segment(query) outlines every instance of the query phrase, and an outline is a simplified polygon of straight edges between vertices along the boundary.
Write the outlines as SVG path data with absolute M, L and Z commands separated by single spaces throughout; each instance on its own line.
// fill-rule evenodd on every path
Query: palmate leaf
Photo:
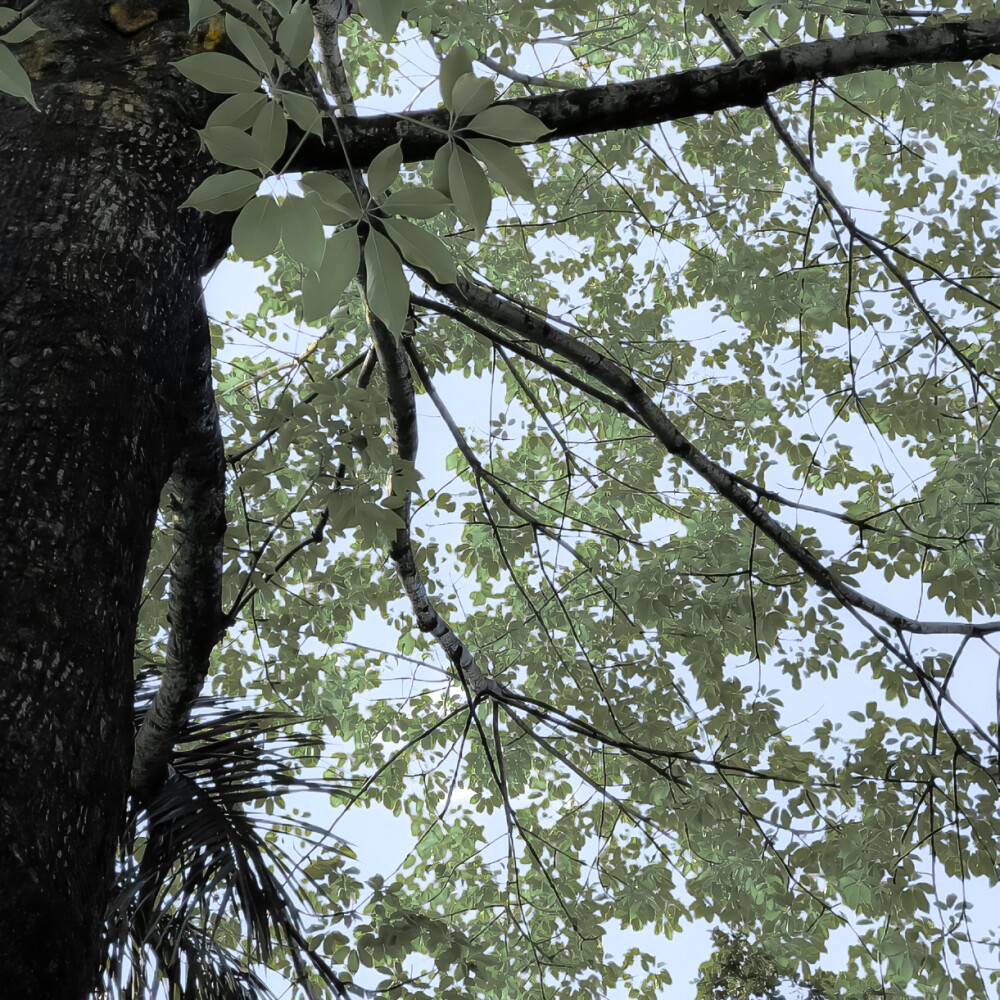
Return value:
M 406 216 L 412 218 L 431 218 L 445 210 L 450 204 L 449 200 L 438 191 L 432 188 L 420 188 L 408 187 L 391 193 L 379 207 L 387 214 Z
M 467 127 L 469 131 L 515 143 L 530 142 L 538 139 L 549 131 L 548 127 L 536 117 L 516 107 L 509 105 L 497 105 L 480 111 L 469 123 Z
M 275 166 L 284 153 L 288 135 L 288 126 L 282 106 L 275 100 L 271 100 L 260 111 L 251 129 L 251 137 L 260 146 L 264 169 L 269 170 Z
M 270 36 L 270 28 L 267 19 L 261 9 L 258 0 L 226 0 L 227 7 L 234 8 L 247 17 L 251 21 L 265 34 Z
M 475 115 L 490 105 L 495 98 L 495 87 L 492 81 L 477 77 L 472 73 L 466 73 L 459 77 L 453 85 L 449 107 L 456 118 L 469 115 Z
M 344 181 L 332 174 L 316 172 L 304 174 L 301 181 L 302 185 L 306 190 L 308 199 L 318 211 L 324 224 L 335 225 L 356 221 L 361 218 L 361 209 L 355 194 Z
M 189 30 L 193 31 L 199 22 L 221 11 L 218 4 L 211 0 L 188 0 L 189 6 Z
M 305 198 L 289 196 L 280 204 L 280 212 L 282 231 L 282 242 L 286 251 L 291 258 L 314 270 L 320 267 L 323 260 L 325 243 L 322 221 L 313 204 Z
M 15 27 L 8 31 L 4 31 L 4 26 L 12 22 L 19 16 L 18 11 L 5 7 L 0 9 L 0 42 L 8 45 L 17 44 L 31 38 L 41 30 L 40 26 L 30 17 L 23 20 Z
M 434 156 L 432 166 L 432 182 L 434 189 L 443 195 L 447 200 L 451 201 L 450 176 L 450 165 L 457 148 L 453 141 L 449 141 L 438 148 Z
M 283 90 L 276 90 L 276 97 L 281 103 L 290 119 L 295 122 L 304 133 L 313 133 L 321 136 L 323 134 L 322 123 L 324 115 L 313 99 L 305 95 Z
M 252 92 L 233 95 L 225 100 L 214 109 L 206 123 L 206 127 L 220 126 L 225 125 L 245 130 L 255 123 L 267 99 L 263 93 Z
M 485 164 L 493 178 L 510 193 L 524 198 L 529 201 L 535 201 L 534 186 L 530 173 L 514 149 L 502 143 L 487 139 L 465 139 L 466 144 L 475 157 Z
M 402 149 L 400 143 L 395 143 L 381 151 L 375 156 L 368 168 L 368 184 L 373 195 L 378 196 L 388 189 L 398 176 L 402 162 Z
M 227 165 L 249 169 L 266 169 L 266 154 L 262 145 L 257 139 L 241 129 L 228 126 L 215 126 L 199 130 L 199 135 L 208 150 L 217 161 Z

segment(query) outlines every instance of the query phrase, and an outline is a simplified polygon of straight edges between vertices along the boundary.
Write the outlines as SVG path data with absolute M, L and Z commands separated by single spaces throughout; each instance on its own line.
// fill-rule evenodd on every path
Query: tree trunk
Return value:
M 133 644 L 142 580 L 158 500 L 177 450 L 176 424 L 190 357 L 197 360 L 205 326 L 192 320 L 200 295 L 200 276 L 225 250 L 225 234 L 217 221 L 177 207 L 207 169 L 192 128 L 205 120 L 200 96 L 167 64 L 188 48 L 187 3 L 143 3 L 139 15 L 124 17 L 121 6 L 78 0 L 49 0 L 35 17 L 45 31 L 17 49 L 41 111 L 8 97 L 0 101 L 0 488 L 0 952 L 3 993 L 20 999 L 77 1000 L 94 989 L 110 875 L 127 792 L 133 745 Z

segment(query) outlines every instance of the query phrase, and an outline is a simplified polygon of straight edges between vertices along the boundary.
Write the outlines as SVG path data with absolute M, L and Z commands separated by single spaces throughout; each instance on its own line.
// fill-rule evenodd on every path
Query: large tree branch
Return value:
M 1000 632 L 1000 621 L 969 623 L 953 621 L 923 621 L 900 613 L 847 584 L 782 523 L 762 508 L 758 497 L 748 492 L 739 478 L 697 448 L 624 368 L 586 343 L 562 331 L 546 320 L 480 285 L 461 278 L 455 285 L 441 285 L 427 272 L 419 270 L 422 279 L 457 304 L 490 321 L 571 362 L 618 397 L 667 450 L 710 484 L 714 491 L 741 512 L 758 530 L 794 561 L 805 574 L 844 605 L 874 617 L 899 632 L 918 634 L 953 634 L 977 637 Z
M 966 62 L 1000 54 L 1000 18 L 962 19 L 904 29 L 791 45 L 718 65 L 669 74 L 641 81 L 580 89 L 504 102 L 536 115 L 551 130 L 542 141 L 641 127 L 732 108 L 761 106 L 768 96 L 783 88 L 820 78 L 831 78 L 873 69 L 890 70 L 913 65 L 946 62 Z M 428 160 L 442 144 L 449 125 L 449 111 L 441 108 L 405 114 L 339 118 L 336 129 L 327 121 L 325 140 L 310 136 L 298 150 L 287 169 L 295 171 L 357 169 L 366 167 L 380 150 L 401 141 L 405 162 Z
M 135 794 L 144 795 L 163 778 L 172 749 L 205 682 L 212 650 L 222 634 L 221 583 L 225 516 L 225 456 L 214 395 L 208 322 L 203 303 L 195 307 L 191 338 L 193 362 L 188 380 L 188 396 L 182 403 L 182 449 L 171 476 L 174 539 L 168 611 L 170 631 L 161 683 L 137 733 L 130 786 Z
M 499 683 L 481 670 L 470 648 L 462 641 L 438 612 L 431 601 L 415 558 L 410 530 L 410 494 L 399 490 L 392 477 L 389 490 L 401 501 L 399 512 L 403 523 L 390 542 L 389 551 L 404 591 L 409 600 L 419 628 L 433 636 L 475 696 L 494 694 L 500 690 Z M 399 459 L 410 464 L 415 460 L 418 440 L 414 388 L 405 349 L 380 320 L 369 311 L 369 326 L 386 380 L 387 398 L 396 453 Z

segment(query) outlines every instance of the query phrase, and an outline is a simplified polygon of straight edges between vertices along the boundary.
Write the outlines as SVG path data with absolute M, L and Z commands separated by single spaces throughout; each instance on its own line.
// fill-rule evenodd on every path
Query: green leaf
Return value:
M 450 201 L 451 197 L 449 175 L 451 159 L 456 147 L 452 141 L 440 146 L 433 159 L 432 174 L 432 182 L 434 189 L 438 191 Z
M 466 127 L 466 130 L 515 143 L 532 142 L 551 131 L 540 119 L 512 105 L 496 105 L 478 113 Z
M 193 32 L 198 23 L 207 18 L 216 14 L 220 11 L 219 5 L 212 0 L 189 0 L 189 31 Z
M 307 274 L 302 280 L 303 306 L 303 317 L 308 323 L 328 316 L 336 306 L 344 290 L 358 271 L 360 260 L 360 242 L 357 228 L 352 226 L 335 233 L 327 240 L 323 261 L 316 274 Z
M 288 127 L 283 110 L 277 101 L 271 100 L 261 111 L 251 130 L 251 136 L 261 149 L 265 169 L 270 169 L 285 153 L 288 136 Z
M 313 192 L 307 192 L 306 197 L 310 204 L 314 207 L 324 226 L 339 226 L 356 222 L 362 217 L 362 213 L 355 207 L 353 212 L 349 206 L 328 204 Z
M 210 115 L 206 123 L 206 127 L 229 126 L 244 130 L 251 127 L 257 119 L 261 109 L 267 99 L 263 93 L 238 93 L 223 101 Z
M 358 0 L 358 7 L 361 14 L 375 29 L 382 38 L 388 39 L 393 36 L 402 16 L 403 5 L 402 0 Z
M 455 118 L 476 114 L 489 106 L 495 99 L 496 94 L 493 82 L 487 79 L 477 77 L 472 73 L 466 73 L 459 77 L 455 83 L 453 88 L 450 108 Z
M 214 126 L 197 131 L 199 136 L 212 156 L 221 163 L 237 167 L 266 169 L 271 165 L 265 162 L 265 152 L 260 143 L 252 136 L 242 130 L 229 126 Z
M 258 175 L 242 170 L 235 170 L 226 173 L 212 175 L 196 187 L 189 197 L 179 207 L 191 207 L 203 211 L 218 213 L 238 210 L 255 194 L 262 180 Z
M 380 195 L 391 186 L 398 176 L 402 163 L 401 143 L 398 142 L 381 150 L 373 159 L 367 170 L 369 188 L 373 196 Z
M 367 300 L 370 308 L 392 333 L 397 334 L 401 332 L 406 319 L 409 305 L 409 288 L 399 255 L 390 241 L 376 230 L 371 230 L 365 242 L 364 257 L 367 279 Z
M 258 31 L 252 28 L 244 22 L 227 13 L 225 17 L 226 31 L 227 36 L 236 46 L 252 66 L 265 75 L 272 73 L 275 66 L 275 58 L 267 43 Z
M 30 79 L 27 74 L 11 51 L 4 45 L 0 43 L 0 90 L 7 93 L 25 100 L 38 111 L 32 92 Z
M 454 259 L 445 244 L 435 235 L 407 221 L 398 219 L 385 219 L 380 221 L 393 243 L 410 263 L 430 271 L 438 282 L 450 284 L 456 282 L 457 274 Z
M 313 99 L 305 95 L 292 92 L 278 90 L 275 94 L 281 102 L 289 118 L 305 133 L 314 133 L 322 138 L 324 113 L 317 105 Z
M 288 196 L 281 205 L 281 237 L 284 248 L 289 257 L 311 269 L 318 269 L 323 260 L 325 245 L 323 225 L 317 212 L 311 203 L 304 198 L 295 196 Z
M 477 237 L 481 235 L 489 218 L 492 202 L 492 192 L 485 174 L 473 156 L 465 150 L 456 147 L 449 161 L 448 177 L 451 197 L 460 218 L 471 224 Z
M 444 194 L 432 188 L 408 187 L 391 193 L 380 206 L 386 214 L 399 215 L 415 218 L 432 218 L 449 207 L 450 201 Z
M 277 32 L 277 42 L 293 67 L 299 66 L 307 57 L 313 42 L 315 31 L 311 7 L 306 0 L 300 0 L 282 20 Z
M 456 81 L 462 76 L 472 72 L 472 57 L 468 49 L 462 45 L 455 45 L 441 62 L 439 84 L 442 100 L 445 106 L 450 109 L 452 105 L 452 94 Z
M 232 235 L 233 246 L 237 253 L 246 260 L 255 261 L 263 258 L 274 252 L 280 240 L 282 231 L 282 216 L 279 206 L 272 196 L 268 195 L 254 198 L 243 207 L 233 226 Z
M 217 52 L 201 52 L 172 63 L 182 74 L 205 89 L 213 93 L 230 94 L 255 91 L 261 86 L 260 74 L 244 62 L 228 54 Z
M 357 202 L 353 192 L 344 181 L 330 173 L 320 172 L 310 172 L 302 175 L 301 184 L 308 189 L 313 191 L 325 201 L 331 204 Z
M 0 8 L 0 42 L 8 44 L 18 44 L 34 36 L 41 28 L 31 17 L 27 18 L 7 33 L 3 33 L 3 26 L 13 21 L 19 16 L 18 12 L 10 8 Z
M 331 174 L 319 172 L 313 172 L 302 175 L 301 185 L 321 203 L 322 207 L 316 206 L 321 213 L 325 224 L 336 225 L 359 220 L 362 215 L 361 209 L 353 192 L 344 182 Z
M 531 201 L 535 200 L 532 177 L 522 160 L 512 148 L 501 143 L 487 139 L 467 139 L 466 143 L 473 155 L 485 164 L 493 178 L 510 193 Z

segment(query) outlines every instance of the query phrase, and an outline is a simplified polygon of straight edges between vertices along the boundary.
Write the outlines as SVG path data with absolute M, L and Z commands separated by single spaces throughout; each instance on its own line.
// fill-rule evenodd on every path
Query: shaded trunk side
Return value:
M 190 331 L 202 274 L 226 246 L 213 221 L 176 208 L 207 168 L 190 128 L 204 117 L 167 61 L 185 53 L 186 11 L 174 18 L 163 4 L 159 23 L 125 36 L 106 20 L 102 4 L 55 0 L 37 18 L 47 33 L 20 49 L 22 61 L 33 75 L 40 113 L 6 98 L 0 105 L 0 396 L 0 963 L 6 992 L 23 1000 L 84 997 L 94 986 L 110 875 L 122 819 L 133 747 L 133 649 L 138 603 L 157 504 L 176 452 L 176 425 Z

